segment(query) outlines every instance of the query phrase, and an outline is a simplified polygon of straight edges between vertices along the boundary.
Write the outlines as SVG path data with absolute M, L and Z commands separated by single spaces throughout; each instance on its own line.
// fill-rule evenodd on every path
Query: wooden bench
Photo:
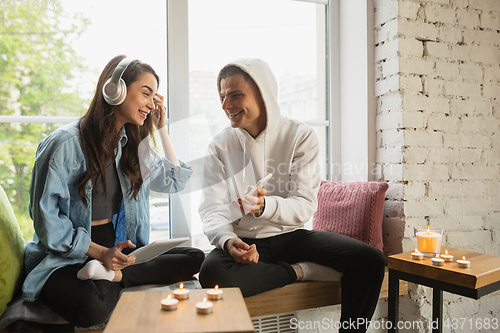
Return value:
M 341 293 L 340 282 L 319 282 L 310 281 L 306 282 L 299 282 L 256 295 L 244 298 L 251 317 L 255 317 L 307 309 L 340 304 L 341 298 Z M 379 298 L 388 298 L 388 268 L 386 267 L 385 274 Z M 408 282 L 400 280 L 399 294 L 403 295 L 408 293 Z

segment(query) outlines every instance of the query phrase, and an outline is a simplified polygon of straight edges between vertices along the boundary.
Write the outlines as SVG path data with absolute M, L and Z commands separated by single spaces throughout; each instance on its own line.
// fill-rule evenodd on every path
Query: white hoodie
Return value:
M 214 135 L 209 143 L 207 157 L 204 164 L 202 182 L 202 196 L 199 213 L 203 223 L 203 230 L 210 242 L 218 248 L 223 249 L 226 241 L 233 237 L 256 238 L 263 238 L 290 232 L 302 227 L 310 219 L 317 208 L 317 195 L 320 183 L 320 176 L 318 156 L 319 152 L 317 137 L 313 129 L 301 122 L 289 119 L 281 115 L 277 100 L 278 90 L 276 80 L 267 63 L 259 59 L 241 59 L 228 64 L 237 66 L 250 75 L 259 88 L 265 104 L 267 115 L 267 123 L 265 128 L 255 139 L 244 129 L 229 127 Z M 247 187 L 270 173 L 274 174 L 264 187 L 267 191 L 265 198 L 265 210 L 261 216 L 245 215 L 231 205 L 231 200 L 242 198 Z

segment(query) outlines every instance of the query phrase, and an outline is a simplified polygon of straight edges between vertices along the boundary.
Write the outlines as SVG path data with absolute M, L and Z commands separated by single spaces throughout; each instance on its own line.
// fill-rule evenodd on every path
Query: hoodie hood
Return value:
M 234 66 L 238 67 L 248 74 L 255 82 L 259 89 L 265 105 L 267 118 L 266 123 L 266 128 L 259 134 L 259 138 L 264 132 L 271 132 L 275 130 L 279 127 L 280 111 L 277 99 L 278 95 L 278 88 L 276 79 L 267 63 L 261 59 L 253 58 L 247 58 L 243 59 L 238 59 L 227 64 L 224 68 L 230 66 Z M 240 132 L 247 132 L 239 128 Z

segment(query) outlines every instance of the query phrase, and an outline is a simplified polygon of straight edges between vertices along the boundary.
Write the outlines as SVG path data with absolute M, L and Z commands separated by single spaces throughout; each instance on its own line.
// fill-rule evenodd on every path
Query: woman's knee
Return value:
M 191 264 L 195 265 L 199 268 L 204 260 L 205 259 L 205 255 L 203 251 L 197 248 L 189 247 L 177 247 L 167 252 L 166 254 L 173 254 L 182 255 L 186 256 L 184 258 L 189 260 Z
M 187 253 L 186 253 L 189 258 L 189 264 L 185 266 L 190 268 L 187 270 L 189 274 L 193 275 L 199 272 L 205 258 L 205 256 L 204 252 L 198 249 L 194 248 L 193 248 Z
M 77 310 L 72 314 L 72 318 L 67 319 L 70 323 L 76 326 L 83 327 L 88 327 L 93 326 L 104 323 L 108 318 L 110 314 L 113 309 L 108 307 L 104 306 L 98 302 L 86 302 L 85 304 L 80 304 Z
M 63 294 L 58 297 L 42 298 L 47 304 L 51 308 L 57 313 L 71 324 L 80 327 L 88 327 L 97 325 L 105 322 L 110 314 L 114 307 L 114 304 L 111 304 L 104 294 L 98 295 L 91 292 L 85 291 L 82 293 L 69 296 Z
M 200 268 L 205 258 L 205 254 L 202 250 L 195 248 L 193 248 L 191 252 L 189 254 L 193 259 L 199 268 Z

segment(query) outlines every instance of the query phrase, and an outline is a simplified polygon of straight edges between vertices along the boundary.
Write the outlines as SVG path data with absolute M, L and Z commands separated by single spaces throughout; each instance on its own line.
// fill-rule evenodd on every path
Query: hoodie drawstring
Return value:
M 246 159 L 245 157 L 246 153 L 246 149 L 245 144 L 246 140 L 243 140 L 243 183 L 245 183 L 246 169 L 246 163 L 245 165 Z

